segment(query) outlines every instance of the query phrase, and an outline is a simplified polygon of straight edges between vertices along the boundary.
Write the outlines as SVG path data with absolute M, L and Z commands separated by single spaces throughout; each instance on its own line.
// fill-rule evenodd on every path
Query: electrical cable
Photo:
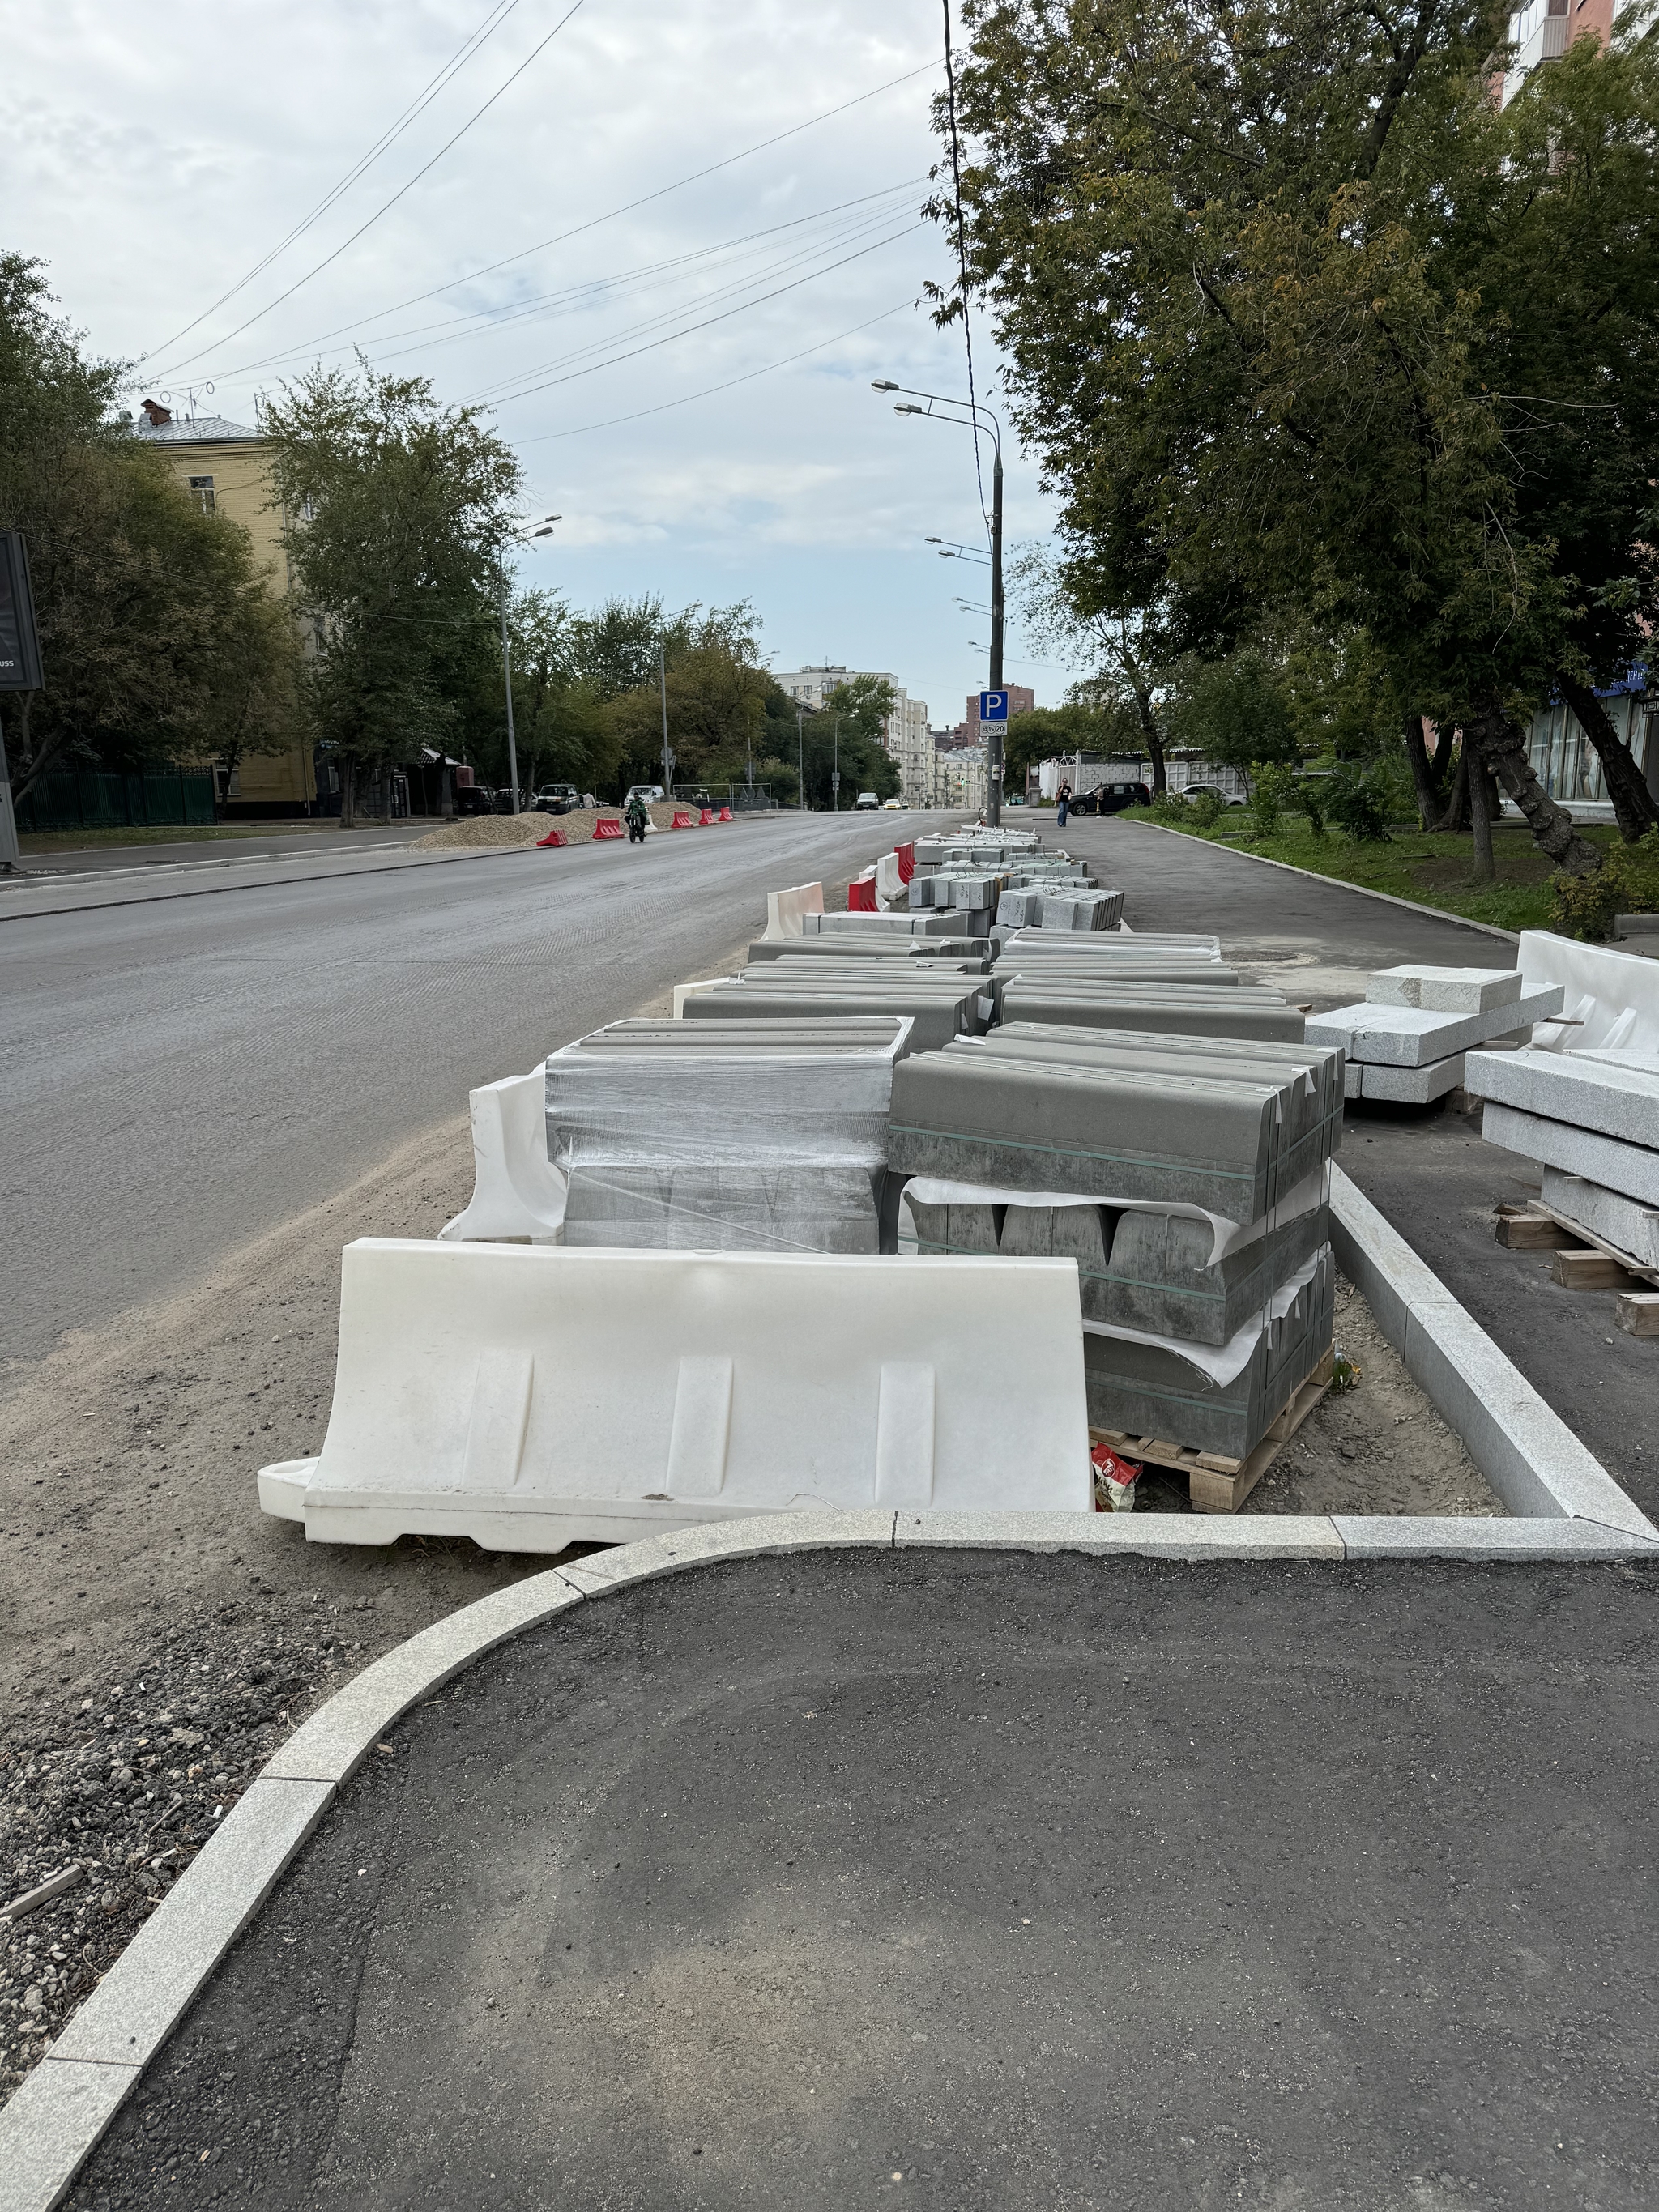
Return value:
M 747 292 L 772 277 L 803 266 L 893 222 L 895 211 L 889 210 L 865 217 L 805 249 L 787 253 L 769 265 L 706 291 L 700 298 L 653 313 L 536 365 L 501 375 L 463 395 L 462 404 L 491 403 L 506 395 L 510 388 L 551 369 L 568 368 L 597 352 L 602 352 Z M 764 293 L 739 305 L 757 305 L 775 294 Z M 809 273 L 809 277 L 842 264 L 837 260 Z M 891 235 L 896 237 L 921 224 L 913 221 Z
M 459 288 L 559 245 L 716 173 L 930 71 L 937 64 L 933 60 L 720 161 L 526 248 L 371 314 L 352 319 L 281 354 L 248 365 L 244 374 L 265 367 L 295 352 L 304 352 Z
M 610 275 L 595 277 L 515 303 L 505 311 L 480 310 L 388 333 L 375 343 L 375 360 L 396 358 L 378 349 L 402 339 L 429 337 L 433 346 L 505 327 L 542 312 L 556 312 L 564 305 L 580 307 L 603 294 L 619 297 L 630 289 L 650 290 L 652 278 L 672 282 L 673 273 L 760 241 L 881 201 L 891 200 L 926 180 L 918 177 L 763 229 Z M 293 361 L 312 358 L 309 348 L 219 372 L 226 379 Z
M 497 407 L 515 403 L 539 392 L 606 368 L 725 320 L 751 307 L 783 295 L 884 246 L 924 226 L 916 222 L 819 270 L 815 270 L 757 298 L 728 308 L 704 320 L 566 374 L 547 378 L 520 391 L 507 393 L 491 403 Z
M 554 433 L 540 434 L 515 441 L 520 445 L 550 441 L 613 427 L 672 410 L 756 379 L 821 351 L 889 318 L 908 306 L 920 305 L 919 298 L 902 301 L 867 320 L 786 357 L 698 392 L 620 416 Z
M 497 0 L 483 25 L 468 37 L 433 79 L 313 209 L 234 285 L 161 345 L 151 349 L 152 354 L 167 351 L 243 289 L 322 216 L 392 143 L 520 4 L 520 0 Z
M 469 118 L 398 190 L 326 257 L 261 310 L 215 343 L 225 344 L 275 311 L 354 245 L 458 143 L 533 63 L 580 9 L 586 0 L 573 0 L 572 5 L 526 58 Z M 179 369 L 201 358 L 207 349 L 202 347 L 163 374 L 175 376 Z

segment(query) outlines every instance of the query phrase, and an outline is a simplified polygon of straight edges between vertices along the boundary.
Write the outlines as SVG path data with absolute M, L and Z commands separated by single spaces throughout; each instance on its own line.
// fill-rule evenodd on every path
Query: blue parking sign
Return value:
M 984 690 L 979 696 L 979 718 L 981 722 L 993 723 L 1006 723 L 1008 719 L 1008 692 L 1005 690 Z

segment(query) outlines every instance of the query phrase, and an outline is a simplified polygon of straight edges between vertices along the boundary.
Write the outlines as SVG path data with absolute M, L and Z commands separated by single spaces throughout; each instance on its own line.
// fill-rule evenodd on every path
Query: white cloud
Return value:
M 522 0 L 407 131 L 272 267 L 169 346 L 322 198 L 488 17 L 491 0 L 177 1 L 163 19 L 106 0 L 8 11 L 6 87 L 0 97 L 0 191 L 9 246 L 43 257 L 68 312 L 101 354 L 151 356 L 143 373 L 181 405 L 251 419 L 257 395 L 325 349 L 350 347 L 431 375 L 446 399 L 485 395 L 529 467 L 532 506 L 567 518 L 526 563 L 580 603 L 611 590 L 659 589 L 669 600 L 752 599 L 780 664 L 819 658 L 892 668 L 947 721 L 983 670 L 966 641 L 985 632 L 951 603 L 964 571 L 937 563 L 922 538 L 974 537 L 979 501 L 965 433 L 895 418 L 872 378 L 951 392 L 965 386 L 960 331 L 939 331 L 911 303 L 949 271 L 943 238 L 917 218 L 937 147 L 927 124 L 940 39 L 937 0 L 829 0 L 811 12 L 778 0 L 685 6 L 680 0 L 590 0 L 438 164 L 329 266 L 309 274 L 428 161 L 550 30 L 569 0 Z M 1047 526 L 1034 472 L 1010 452 L 1009 535 Z M 916 69 L 925 72 L 804 131 L 793 126 Z M 783 142 L 673 191 L 662 189 L 783 131 Z

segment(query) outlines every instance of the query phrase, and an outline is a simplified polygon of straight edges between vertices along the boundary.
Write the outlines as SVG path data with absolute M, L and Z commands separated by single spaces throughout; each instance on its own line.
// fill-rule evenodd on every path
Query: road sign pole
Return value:
M 1004 626 L 1003 541 L 1004 482 L 1002 460 L 999 441 L 994 456 L 992 531 L 991 620 L 988 683 L 991 690 L 1000 692 L 1004 685 Z M 1004 764 L 1004 724 L 993 726 L 988 750 L 987 809 L 988 821 L 994 827 L 1001 825 Z

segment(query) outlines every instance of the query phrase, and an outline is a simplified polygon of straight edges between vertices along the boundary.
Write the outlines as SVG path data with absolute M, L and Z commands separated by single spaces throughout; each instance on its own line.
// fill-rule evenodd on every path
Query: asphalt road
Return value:
M 11 919 L 0 927 L 0 1209 L 6 1261 L 0 1275 L 0 1348 L 12 1358 L 33 1357 L 132 1304 L 198 1281 L 216 1258 L 350 1183 L 402 1141 L 464 1110 L 469 1088 L 529 1067 L 550 1050 L 693 976 L 764 927 L 766 890 L 810 879 L 842 883 L 905 832 L 947 817 L 843 816 L 756 821 L 623 843 L 229 889 L 96 911 Z
M 264 2212 L 519 2212 L 914 2205 L 935 2212 L 1174 2212 L 1242 2204 L 1250 2212 L 1647 2212 L 1659 2197 L 1650 2089 L 1659 2046 L 1655 1570 L 1404 1565 L 1192 1566 L 1022 1555 L 860 1552 L 732 1563 L 590 1601 L 445 1686 L 371 1758 L 155 2064 L 66 2200 L 76 2212 L 256 2202 Z

